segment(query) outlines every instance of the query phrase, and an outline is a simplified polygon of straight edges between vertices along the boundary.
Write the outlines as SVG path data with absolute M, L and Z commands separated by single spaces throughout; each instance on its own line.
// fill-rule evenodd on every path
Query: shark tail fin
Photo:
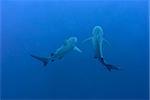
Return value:
M 107 64 L 104 60 L 104 58 L 101 58 L 100 60 L 103 65 L 108 69 L 108 71 L 116 70 L 120 70 L 120 68 L 116 67 L 116 66 L 111 64 Z
M 105 65 L 108 70 L 108 71 L 115 70 L 119 70 L 119 68 L 115 66 L 110 64 L 107 64 Z
M 32 54 L 30 54 L 30 56 L 42 62 L 45 67 L 48 63 L 49 62 L 49 58 L 48 57 L 44 57 L 36 56 Z

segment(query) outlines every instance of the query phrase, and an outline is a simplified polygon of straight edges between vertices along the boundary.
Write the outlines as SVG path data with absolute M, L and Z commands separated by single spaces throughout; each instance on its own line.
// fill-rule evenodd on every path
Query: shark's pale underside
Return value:
M 32 57 L 44 63 L 43 64 L 45 67 L 48 63 L 50 60 L 52 62 L 56 60 L 61 59 L 68 53 L 73 50 L 80 52 L 83 52 L 76 46 L 77 40 L 78 42 L 77 37 L 69 37 L 69 38 L 65 40 L 63 44 L 53 53 L 52 53 L 47 57 L 41 57 L 31 54 Z
M 103 33 L 104 35 L 102 27 L 98 26 L 96 26 L 93 28 L 92 35 L 92 36 L 83 41 L 85 42 L 89 40 L 92 40 L 93 48 L 94 46 L 94 54 L 95 52 L 94 58 L 99 60 L 101 63 L 102 64 L 110 71 L 113 69 L 118 70 L 119 70 L 119 68 L 113 65 L 106 63 L 105 59 L 104 61 L 103 48 L 103 43 L 104 41 L 109 44 L 109 43 L 105 38 L 104 40 Z

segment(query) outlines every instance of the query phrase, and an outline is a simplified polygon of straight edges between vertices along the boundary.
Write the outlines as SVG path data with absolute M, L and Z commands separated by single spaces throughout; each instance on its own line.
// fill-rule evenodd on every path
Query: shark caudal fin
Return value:
M 115 70 L 119 70 L 121 69 L 113 65 L 109 64 L 107 64 L 104 60 L 104 58 L 101 58 L 100 61 L 108 70 L 108 71 Z
M 119 68 L 115 66 L 110 64 L 107 64 L 105 65 L 108 70 L 108 71 L 115 70 L 121 70 Z
M 48 63 L 49 61 L 49 58 L 36 56 L 31 54 L 30 56 L 42 62 L 45 67 Z

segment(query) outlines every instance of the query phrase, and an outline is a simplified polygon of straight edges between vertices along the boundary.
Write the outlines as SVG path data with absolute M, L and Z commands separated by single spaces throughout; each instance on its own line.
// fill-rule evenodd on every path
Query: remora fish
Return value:
M 108 43 L 109 43 L 105 38 L 104 40 L 103 33 L 103 29 L 99 26 L 95 26 L 93 29 L 92 34 L 92 36 L 83 41 L 85 42 L 89 40 L 92 40 L 92 42 L 94 49 L 95 53 L 94 58 L 99 60 L 103 66 L 104 65 L 110 72 L 112 69 L 119 70 L 119 68 L 113 65 L 109 64 L 106 63 L 103 56 L 103 43 L 104 41 Z
M 77 37 L 72 37 L 68 38 L 68 39 L 64 41 L 63 45 L 60 46 L 60 48 L 58 48 L 55 52 L 50 54 L 50 56 L 46 57 L 42 57 L 36 56 L 32 54 L 31 55 L 32 57 L 44 63 L 43 64 L 45 67 L 51 59 L 51 63 L 52 62 L 56 60 L 61 59 L 68 53 L 73 50 L 75 50 L 81 53 L 82 52 L 76 45 L 77 41 L 78 41 Z

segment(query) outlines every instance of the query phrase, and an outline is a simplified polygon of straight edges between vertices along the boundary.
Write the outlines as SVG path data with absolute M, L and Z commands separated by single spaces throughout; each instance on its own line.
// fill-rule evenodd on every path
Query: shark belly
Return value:
M 64 55 L 68 53 L 73 50 L 74 47 L 69 45 L 65 46 L 63 46 L 58 49 L 55 53 L 54 58 L 56 59 L 60 59 L 64 57 Z
M 97 40 L 99 39 L 93 38 L 92 40 L 95 54 L 94 57 L 95 58 L 101 58 L 100 45 L 99 41 Z
M 50 60 L 52 62 L 58 59 L 62 59 L 64 56 L 66 54 L 72 51 L 73 50 L 75 50 L 81 53 L 82 52 L 76 45 L 78 39 L 76 38 L 78 37 L 69 37 L 69 38 L 65 40 L 61 47 L 57 49 L 54 53 L 52 53 L 47 57 L 42 57 L 31 54 L 29 55 L 32 57 L 42 62 L 45 67 L 48 63 Z

